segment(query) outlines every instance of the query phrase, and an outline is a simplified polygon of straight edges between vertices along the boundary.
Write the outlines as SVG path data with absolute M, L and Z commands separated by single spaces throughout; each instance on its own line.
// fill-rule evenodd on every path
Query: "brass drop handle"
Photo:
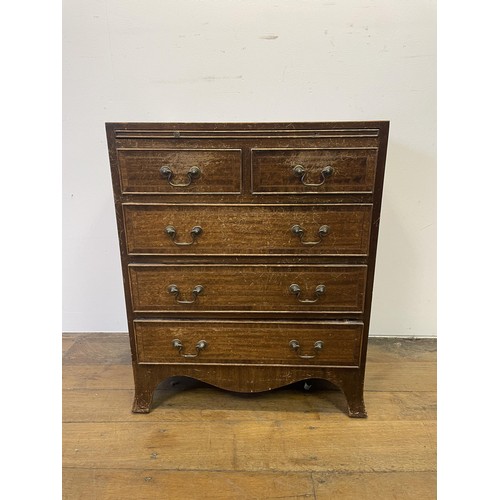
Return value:
M 330 233 L 330 227 L 327 225 L 323 225 L 319 227 L 318 234 L 319 239 L 314 241 L 304 241 L 305 229 L 300 226 L 301 225 L 296 224 L 291 227 L 291 233 L 298 237 L 300 241 L 303 245 L 316 245 L 320 243 L 324 237 Z
M 297 300 L 302 303 L 314 303 L 318 301 L 321 296 L 325 293 L 326 289 L 325 285 L 318 285 L 315 290 L 315 294 L 316 298 L 314 299 L 300 299 L 300 295 L 302 291 L 298 284 L 292 284 L 289 288 L 290 293 L 296 296 Z
M 197 237 L 199 236 L 204 232 L 200 226 L 194 226 L 190 232 L 192 240 L 189 242 L 180 242 L 176 241 L 177 232 L 174 226 L 168 225 L 164 230 L 166 234 L 170 237 L 175 245 L 180 246 L 189 246 L 194 244 Z
M 204 286 L 200 285 L 195 286 L 192 291 L 193 300 L 179 300 L 180 291 L 176 284 L 170 284 L 167 289 L 170 294 L 174 295 L 175 299 L 178 304 L 192 304 L 197 301 L 198 296 L 204 291 Z
M 301 183 L 305 186 L 310 187 L 317 187 L 321 186 L 325 183 L 326 179 L 332 176 L 334 172 L 333 166 L 327 166 L 322 169 L 321 174 L 321 182 L 317 183 L 307 183 L 305 180 L 307 173 L 306 169 L 301 165 L 296 165 L 293 169 L 293 174 L 300 179 Z
M 323 341 L 319 340 L 315 342 L 313 348 L 316 352 L 316 353 L 312 355 L 308 355 L 300 354 L 301 347 L 300 346 L 299 342 L 296 340 L 291 340 L 289 343 L 290 348 L 295 351 L 298 357 L 304 359 L 311 359 L 316 357 L 316 356 L 323 347 L 324 345 Z
M 201 340 L 196 344 L 195 348 L 197 352 L 195 353 L 197 354 L 185 354 L 181 351 L 184 349 L 184 345 L 182 343 L 179 339 L 174 339 L 172 342 L 173 347 L 178 350 L 180 355 L 185 358 L 194 358 L 198 356 L 201 351 L 205 349 L 208 345 L 208 344 L 205 340 Z
M 188 181 L 184 183 L 176 183 L 172 182 L 174 177 L 174 174 L 170 166 L 161 166 L 159 170 L 161 175 L 166 179 L 171 186 L 176 187 L 186 187 L 191 185 L 192 181 L 200 177 L 201 175 L 201 170 L 198 166 L 193 166 L 188 170 L 187 174 Z

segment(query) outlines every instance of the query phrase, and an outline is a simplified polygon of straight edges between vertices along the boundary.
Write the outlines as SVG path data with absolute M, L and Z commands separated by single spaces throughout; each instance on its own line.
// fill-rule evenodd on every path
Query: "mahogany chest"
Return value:
M 189 376 L 228 390 L 244 392 L 265 391 L 305 379 L 326 379 L 341 388 L 347 400 L 350 417 L 367 416 L 362 396 L 389 121 L 368 122 L 286 123 L 106 123 L 117 219 L 135 385 L 134 412 L 150 412 L 154 388 L 168 376 Z

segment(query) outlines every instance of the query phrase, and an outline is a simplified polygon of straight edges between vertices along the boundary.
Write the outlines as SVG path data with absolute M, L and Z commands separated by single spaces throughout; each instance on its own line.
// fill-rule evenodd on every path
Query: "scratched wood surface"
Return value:
M 261 394 L 239 394 L 218 390 L 195 380 L 177 377 L 164 381 L 155 393 L 155 410 L 149 414 L 132 414 L 133 382 L 128 336 L 123 334 L 64 334 L 63 342 L 63 499 L 207 499 L 261 498 L 362 499 L 436 499 L 436 377 L 436 346 L 433 340 L 369 339 L 365 395 L 369 418 L 361 420 L 347 418 L 344 397 L 319 380 L 307 391 L 301 383 Z
M 343 149 L 288 149 L 252 149 L 252 165 L 253 169 L 252 186 L 253 192 L 284 192 L 301 193 L 310 191 L 314 193 L 357 192 L 371 192 L 373 188 L 376 164 L 376 149 L 359 148 Z M 332 167 L 332 173 L 321 186 L 308 186 L 303 183 L 318 183 L 322 178 L 322 171 L 328 167 Z M 303 177 L 295 175 L 293 170 L 299 164 L 303 169 Z
M 136 320 L 134 324 L 137 345 L 138 359 L 139 363 L 194 363 L 192 358 L 179 358 L 179 353 L 172 343 L 174 339 L 180 340 L 183 346 L 182 352 L 188 354 L 198 353 L 195 347 L 202 339 L 206 346 L 200 352 L 196 361 L 209 363 L 232 362 L 310 366 L 313 361 L 300 358 L 297 354 L 313 356 L 314 365 L 359 366 L 359 362 L 362 331 L 363 323 L 325 322 L 288 322 L 204 321 L 202 333 L 199 325 L 193 322 L 170 320 Z M 314 343 L 320 338 L 325 342 L 320 352 L 314 351 Z M 297 352 L 290 349 L 289 341 L 296 339 L 300 346 Z
M 209 212 L 205 206 L 170 205 L 166 204 L 150 205 L 130 204 L 124 206 L 128 252 L 134 254 L 171 254 L 178 255 L 201 254 L 213 254 L 222 255 L 233 254 L 264 255 L 271 254 L 306 255 L 310 254 L 355 255 L 362 256 L 367 254 L 369 241 L 372 209 L 370 205 L 258 205 L 249 207 L 241 205 L 226 205 L 212 206 Z M 305 242 L 319 240 L 318 231 L 321 226 L 328 225 L 328 233 L 316 246 L 305 246 L 291 230 L 295 224 L 304 228 Z M 195 244 L 186 248 L 177 246 L 165 232 L 167 225 L 176 229 L 175 241 L 184 243 L 192 241 L 191 230 L 197 226 L 202 228 L 202 233 L 195 238 Z
M 241 150 L 237 149 L 221 150 L 213 148 L 209 149 L 168 149 L 164 147 L 156 149 L 121 149 L 117 152 L 119 164 L 121 185 L 123 193 L 163 193 L 174 194 L 197 193 L 239 193 L 241 189 Z M 188 176 L 189 169 L 196 166 L 199 170 L 199 174 L 192 179 Z M 167 166 L 171 172 L 170 177 L 161 174 L 160 169 Z
M 313 377 L 329 381 L 341 389 L 348 403 L 348 415 L 359 418 L 367 416 L 362 402 L 370 311 L 389 124 L 389 121 L 327 123 L 106 123 L 135 384 L 134 412 L 150 412 L 155 388 L 167 376 L 188 376 L 232 391 L 259 392 Z M 220 272 L 203 272 L 197 285 L 188 283 L 198 271 L 177 273 L 177 277 L 185 280 L 176 284 L 163 271 L 151 271 L 148 276 L 135 268 L 146 264 L 249 264 L 255 266 L 283 265 L 278 272 L 268 272 L 269 282 L 279 275 L 285 282 L 269 286 L 260 278 L 261 291 L 252 284 L 258 273 L 247 267 L 228 267 Z M 329 315 L 345 322 L 359 322 L 357 333 L 336 330 L 336 335 L 317 331 L 313 339 L 290 326 L 291 339 L 275 320 L 305 311 L 312 320 L 328 319 Z M 290 263 L 308 265 L 319 263 L 366 266 L 364 273 L 343 273 L 327 282 L 310 285 L 312 269 L 298 274 L 283 267 Z M 223 335 L 214 335 L 210 318 L 249 320 L 247 313 L 269 322 L 266 328 L 249 323 L 235 334 L 221 328 Z M 169 340 L 159 327 L 147 331 L 136 322 L 154 313 L 158 320 L 170 317 L 179 323 L 172 324 L 176 338 Z M 185 309 L 165 301 L 165 286 L 177 295 L 198 297 L 194 305 L 184 298 Z M 290 300 L 290 288 L 294 296 L 311 297 L 310 286 L 315 286 L 312 298 L 283 305 L 283 295 Z M 240 172 L 240 190 L 235 190 L 236 172 Z M 210 303 L 210 297 L 218 296 L 218 303 Z M 315 306 L 319 289 L 322 301 Z
M 310 266 L 234 265 L 207 264 L 195 265 L 172 264 L 174 265 L 133 265 L 129 266 L 132 301 L 135 312 L 160 312 L 243 311 L 247 313 L 265 311 L 278 311 L 295 312 L 301 315 L 323 311 L 343 313 L 347 311 L 362 312 L 363 308 L 367 265 L 342 266 L 336 265 Z M 175 284 L 179 291 L 178 297 L 169 292 L 169 287 Z M 193 291 L 198 284 L 204 288 L 199 295 L 193 297 Z M 294 293 L 289 289 L 293 283 L 299 285 L 300 293 Z M 318 286 L 324 286 L 324 292 L 317 296 L 316 291 Z M 188 305 L 177 301 L 192 301 Z

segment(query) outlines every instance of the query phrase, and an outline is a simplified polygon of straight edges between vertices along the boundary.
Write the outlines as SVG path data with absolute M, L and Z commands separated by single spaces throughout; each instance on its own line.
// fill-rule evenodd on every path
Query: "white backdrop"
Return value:
M 347 2 L 287 0 L 219 0 L 210 2 L 199 0 L 63 0 L 63 330 L 68 332 L 123 331 L 127 328 L 104 126 L 105 121 L 270 121 L 391 120 L 372 313 L 371 335 L 435 336 L 436 332 L 436 223 L 436 111 L 435 0 L 351 0 Z

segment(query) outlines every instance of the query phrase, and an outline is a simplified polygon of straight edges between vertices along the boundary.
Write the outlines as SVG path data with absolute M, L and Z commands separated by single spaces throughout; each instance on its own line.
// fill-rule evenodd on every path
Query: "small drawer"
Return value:
M 247 313 L 260 312 L 296 312 L 301 314 L 320 312 L 363 312 L 366 277 L 366 266 L 316 265 L 305 266 L 297 265 L 283 265 L 171 264 L 152 265 L 148 264 L 132 264 L 129 269 L 132 303 L 135 312 L 188 312 L 193 313 L 216 312 L 243 312 Z
M 117 154 L 122 192 L 126 194 L 184 194 L 241 193 L 241 149 L 117 149 Z
M 252 149 L 252 192 L 258 194 L 287 193 L 291 194 L 340 193 L 369 193 L 373 192 L 378 148 L 323 148 L 319 149 L 293 148 L 279 149 Z
M 372 207 L 368 204 L 306 205 L 233 205 L 123 204 L 128 253 L 134 255 L 285 255 L 368 255 Z
M 279 365 L 358 366 L 362 339 L 363 326 L 362 322 L 344 322 L 226 321 L 219 320 L 198 322 L 175 320 L 135 320 L 134 325 L 138 362 L 145 364 L 182 364 L 186 363 L 207 364 L 244 364 Z

